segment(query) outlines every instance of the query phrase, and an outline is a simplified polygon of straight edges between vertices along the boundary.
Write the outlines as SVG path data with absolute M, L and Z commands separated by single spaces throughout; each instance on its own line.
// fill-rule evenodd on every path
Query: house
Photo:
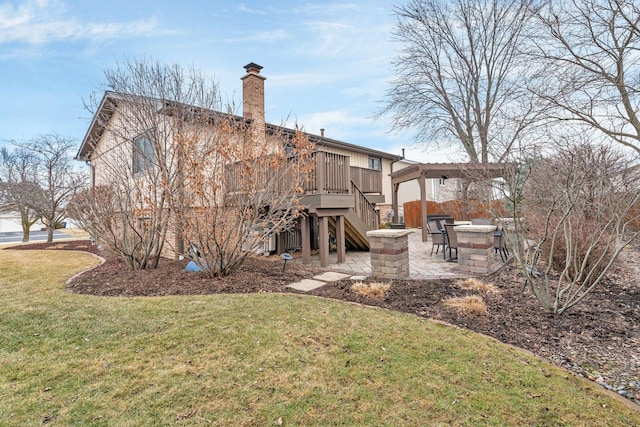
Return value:
M 286 251 L 301 249 L 304 262 L 310 262 L 311 249 L 319 249 L 322 266 L 328 265 L 329 241 L 334 239 L 338 253 L 338 262 L 344 262 L 346 247 L 365 250 L 370 247 L 365 231 L 377 228 L 380 223 L 379 204 L 390 203 L 392 191 L 390 176 L 393 163 L 401 160 L 399 156 L 333 139 L 324 135 L 324 130 L 320 130 L 320 134 L 306 134 L 315 145 L 314 157 L 315 169 L 311 179 L 304 188 L 305 193 L 301 200 L 306 215 L 300 222 L 298 230 L 294 233 L 279 233 L 269 250 Z M 117 121 L 125 106 L 118 94 L 106 91 L 75 158 L 90 164 L 91 184 L 95 186 L 109 183 L 104 170 L 106 164 L 103 160 L 108 156 L 113 143 L 108 124 Z M 283 134 L 293 137 L 295 130 L 271 124 L 265 122 L 264 99 L 264 87 L 266 78 L 260 74 L 262 67 L 254 63 L 245 65 L 246 74 L 241 78 L 243 87 L 243 116 L 236 118 L 251 124 L 252 128 L 271 134 Z M 129 129 L 132 158 L 124 160 L 131 165 L 134 175 L 137 168 L 144 168 L 152 153 L 145 154 L 148 149 L 139 129 Z M 170 115 L 170 108 L 158 104 L 157 115 Z M 242 166 L 230 164 L 229 169 Z M 176 243 L 171 247 L 180 248 L 180 244 Z M 220 112 L 209 112 L 213 114 L 224 114 Z M 176 235 L 171 239 L 180 239 Z
M 6 212 L 0 213 L 0 233 L 11 232 L 23 232 L 20 213 L 13 211 Z M 45 227 L 43 223 L 39 220 L 34 224 L 30 227 L 30 231 L 36 231 L 40 230 Z
M 432 201 L 440 203 L 446 201 L 459 199 L 462 188 L 462 183 L 460 179 L 452 178 L 443 173 L 439 178 L 426 179 L 426 199 Z M 398 211 L 400 222 L 403 222 L 403 203 L 420 200 L 420 187 L 417 180 L 402 182 L 398 188 L 397 196 L 398 200 Z M 419 162 L 403 159 L 394 163 L 392 172 L 396 172 L 414 165 L 418 165 Z M 391 198 L 387 198 L 387 202 L 390 210 L 392 209 Z

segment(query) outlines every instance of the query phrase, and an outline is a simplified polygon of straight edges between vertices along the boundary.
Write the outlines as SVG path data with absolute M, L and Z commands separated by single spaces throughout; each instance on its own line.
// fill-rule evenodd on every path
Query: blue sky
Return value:
M 391 40 L 394 25 L 393 2 L 372 0 L 336 1 L 184 1 L 138 0 L 99 2 L 91 0 L 29 0 L 0 2 L 0 144 L 13 140 L 23 141 L 51 132 L 82 141 L 91 117 L 82 102 L 94 92 L 102 90 L 103 70 L 126 58 L 147 58 L 199 69 L 216 80 L 226 97 L 240 102 L 243 66 L 252 61 L 264 66 L 267 121 L 278 124 L 288 118 L 288 123 L 299 122 L 309 132 L 318 134 L 323 127 L 329 137 L 397 154 L 406 147 L 408 158 L 424 161 L 444 161 L 448 159 L 412 146 L 412 132 L 390 133 L 388 120 L 373 121 L 372 117 L 380 107 L 392 73 L 391 62 L 398 47 Z

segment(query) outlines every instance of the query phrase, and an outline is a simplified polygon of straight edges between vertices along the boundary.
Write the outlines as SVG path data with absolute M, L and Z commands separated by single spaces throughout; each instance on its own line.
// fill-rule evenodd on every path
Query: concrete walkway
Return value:
M 300 291 L 307 292 L 322 286 L 328 282 L 332 282 L 340 280 L 348 277 L 351 275 L 332 271 L 328 271 L 324 273 L 315 276 L 311 279 L 304 279 L 298 282 L 286 286 Z
M 434 250 L 433 256 L 430 256 L 432 241 L 424 242 L 421 241 L 421 233 L 419 229 L 414 229 L 414 232 L 408 236 L 409 244 L 410 278 L 415 280 L 426 279 L 453 278 L 463 278 L 470 277 L 470 274 L 459 271 L 457 263 L 447 262 L 444 260 L 441 252 L 436 255 Z M 337 254 L 334 252 L 330 253 L 329 261 L 330 265 L 324 269 L 331 271 L 339 271 L 354 275 L 360 275 L 367 276 L 371 275 L 370 252 L 352 252 L 350 251 L 346 253 L 346 262 L 341 264 L 337 264 Z M 312 265 L 315 267 L 320 267 L 320 263 L 319 254 L 312 257 Z M 299 258 L 295 262 L 302 262 Z

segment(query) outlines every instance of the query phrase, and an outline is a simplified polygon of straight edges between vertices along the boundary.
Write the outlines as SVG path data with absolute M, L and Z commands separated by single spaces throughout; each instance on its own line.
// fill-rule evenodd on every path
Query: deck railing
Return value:
M 310 182 L 312 188 L 308 189 L 313 193 L 327 193 L 348 194 L 350 190 L 351 177 L 350 176 L 350 158 L 347 156 L 321 151 L 314 153 L 315 163 L 315 182 Z
M 381 192 L 381 186 L 382 173 L 378 171 L 349 166 L 350 158 L 347 156 L 321 151 L 313 153 L 314 168 L 309 175 L 309 179 L 303 183 L 304 194 L 353 194 L 355 201 L 354 210 L 364 223 L 368 229 L 377 229 L 380 223 L 380 216 L 374 205 L 368 201 L 364 193 Z M 252 180 L 246 180 L 246 164 L 241 161 L 227 165 L 225 172 L 225 177 L 229 193 L 244 193 L 255 191 L 255 183 L 266 183 L 274 178 L 274 171 L 269 169 L 268 162 L 260 162 L 259 165 L 254 165 Z M 292 181 L 286 173 L 280 176 L 273 187 L 274 191 L 284 191 L 291 188 Z M 294 157 L 289 161 L 295 161 Z M 248 185 L 250 181 L 253 185 Z
M 351 175 L 351 179 L 363 193 L 382 193 L 382 172 L 379 170 L 351 166 L 350 169 Z
M 293 184 L 293 179 L 281 166 L 276 172 L 272 169 L 268 161 L 266 162 L 258 162 L 249 166 L 251 169 L 251 176 L 248 176 L 248 166 L 243 162 L 237 162 L 226 165 L 224 173 L 227 190 L 230 194 L 235 193 L 246 193 L 254 191 L 258 189 L 269 187 L 278 192 L 282 192 L 290 189 Z M 276 174 L 279 175 L 276 182 L 269 183 L 276 178 Z
M 324 194 L 328 193 L 339 194 L 348 194 L 352 188 L 350 186 L 351 182 L 349 157 L 342 155 L 320 151 L 313 153 L 314 167 L 307 180 L 303 183 L 303 189 L 306 194 Z M 229 192 L 243 192 L 241 176 L 246 166 L 241 162 L 238 162 L 227 165 L 225 172 L 226 180 Z M 261 163 L 260 171 L 253 170 L 260 177 L 257 182 L 267 182 L 269 178 L 268 162 Z M 282 188 L 287 188 L 288 182 L 287 177 L 282 177 L 277 187 Z

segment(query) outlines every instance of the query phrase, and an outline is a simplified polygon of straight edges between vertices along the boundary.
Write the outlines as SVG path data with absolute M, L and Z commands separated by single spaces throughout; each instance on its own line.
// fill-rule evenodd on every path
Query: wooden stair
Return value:
M 369 250 L 369 242 L 366 234 L 367 228 L 354 211 L 350 210 L 349 214 L 345 216 L 345 237 L 347 249 L 364 251 Z M 336 221 L 335 217 L 329 217 L 329 229 L 335 236 L 336 232 Z

